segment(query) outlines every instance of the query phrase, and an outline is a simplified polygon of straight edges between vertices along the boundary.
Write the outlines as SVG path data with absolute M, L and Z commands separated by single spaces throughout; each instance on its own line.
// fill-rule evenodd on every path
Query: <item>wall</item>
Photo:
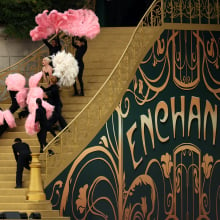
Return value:
M 3 28 L 1 26 L 0 31 L 0 70 L 4 69 L 13 64 L 14 64 L 24 57 L 28 55 L 36 49 L 41 45 L 42 45 L 42 42 L 32 42 L 31 39 L 25 40 L 15 39 L 7 37 L 3 32 Z

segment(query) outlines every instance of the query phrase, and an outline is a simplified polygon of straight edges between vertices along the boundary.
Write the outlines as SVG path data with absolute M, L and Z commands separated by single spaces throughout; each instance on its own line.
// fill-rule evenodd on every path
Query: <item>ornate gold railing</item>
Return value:
M 89 143 L 106 121 L 117 105 L 126 89 L 133 78 L 139 64 L 140 60 L 142 60 L 146 52 L 146 50 L 150 48 L 155 40 L 160 34 L 162 21 L 162 14 L 160 9 L 162 8 L 162 1 L 158 0 L 155 0 L 153 5 L 148 10 L 139 23 L 134 32 L 124 52 L 113 70 L 105 82 L 101 87 L 96 94 L 77 116 L 71 121 L 65 129 L 58 134 L 59 140 L 58 142 L 56 137 L 50 141 L 45 149 L 46 153 L 48 149 L 52 149 L 55 153 L 53 157 L 46 156 L 46 174 L 47 178 L 46 183 L 49 183 L 52 178 L 73 160 L 73 155 L 77 155 Z M 71 155 L 69 159 L 65 156 L 67 152 Z M 59 159 L 59 157 L 63 158 L 62 163 Z M 145 40 L 147 35 L 147 41 Z
M 164 22 L 169 23 L 178 23 L 197 24 L 220 24 L 220 16 L 219 18 L 220 10 L 220 1 L 218 0 L 168 0 L 164 0 L 164 6 L 163 10 L 164 18 Z

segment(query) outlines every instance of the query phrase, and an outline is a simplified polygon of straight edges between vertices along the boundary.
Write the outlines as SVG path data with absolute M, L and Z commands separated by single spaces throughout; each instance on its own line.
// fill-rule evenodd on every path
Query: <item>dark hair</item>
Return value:
M 36 101 L 37 104 L 41 106 L 42 104 L 42 100 L 39 98 L 37 98 Z
M 19 143 L 23 141 L 19 138 L 15 138 L 14 141 L 14 142 L 18 142 Z

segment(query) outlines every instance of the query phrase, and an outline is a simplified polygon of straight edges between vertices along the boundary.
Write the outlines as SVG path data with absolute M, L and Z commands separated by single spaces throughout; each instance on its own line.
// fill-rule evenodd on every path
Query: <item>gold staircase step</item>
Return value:
M 14 138 L 18 137 L 22 139 L 22 140 L 25 139 L 29 139 L 27 140 L 35 138 L 36 140 L 36 136 L 31 136 L 24 131 L 24 128 L 23 131 L 20 131 L 12 132 L 9 128 L 8 132 L 3 133 L 1 137 L 1 138 L 12 139 L 13 142 Z
M 21 213 L 27 213 L 28 216 L 30 216 L 30 214 L 35 212 L 36 213 L 40 213 L 41 215 L 41 219 L 45 220 L 49 219 L 47 220 L 70 220 L 70 218 L 68 217 L 59 216 L 59 211 L 55 210 L 36 209 L 13 209 L 13 210 L 9 208 L 5 208 L 5 209 L 0 208 L 0 212 L 17 211 Z
M 0 188 L 3 188 L 4 187 L 8 189 L 9 190 L 12 188 L 14 188 L 16 184 L 15 179 L 14 180 L 8 181 L 0 181 Z M 22 185 L 23 188 L 28 188 L 29 186 L 29 180 L 23 180 Z M 1 196 L 0 198 L 1 200 Z
M 15 183 L 15 173 L 9 173 L 5 174 L 0 174 L 0 181 L 14 181 Z M 29 171 L 25 172 L 27 171 L 23 172 L 23 175 L 22 180 L 25 181 L 29 181 L 30 175 L 29 176 Z M 2 195 L 1 192 L 0 195 Z M 0 189 L 1 191 L 1 187 Z M 43 177 L 43 174 L 42 175 Z
M 12 173 L 16 174 L 16 166 L 12 166 L 14 167 L 0 167 L 0 173 L 4 174 L 8 174 L 9 173 L 14 174 Z M 41 173 L 44 174 L 45 172 L 45 167 L 42 166 L 41 169 Z M 26 172 L 30 172 L 27 170 L 25 168 L 23 172 L 25 173 Z
M 11 167 L 16 166 L 16 161 L 14 160 L 0 160 L 0 166 L 3 167 L 8 167 L 6 166 Z
M 0 142 L 0 146 L 4 146 L 7 145 L 11 146 L 14 142 L 13 143 L 14 138 L 13 137 L 11 138 L 6 138 L 2 139 L 1 137 Z M 23 138 L 22 141 L 28 143 L 30 146 L 35 145 L 33 146 L 39 145 L 39 143 L 37 139 L 34 139 L 30 137 L 31 138 Z
M 50 201 L 35 201 L 37 202 L 31 201 L 26 200 L 22 202 L 2 202 L 0 205 L 0 212 L 2 212 L 4 210 L 11 210 L 18 211 L 30 209 L 35 210 L 47 210 L 51 209 L 51 205 Z M 19 190 L 21 189 L 16 189 Z
M 26 195 L 22 194 L 23 195 L 19 195 L 15 194 L 17 195 L 10 195 L 12 196 L 6 195 L 0 195 L 0 207 L 2 203 L 12 203 L 10 202 L 17 203 L 22 203 L 26 201 Z
M 1 150 L 0 157 L 1 158 L 5 157 L 4 156 L 8 157 L 9 155 L 7 154 L 11 154 L 11 158 L 12 156 L 14 159 L 13 151 L 11 145 L 0 145 Z M 36 145 L 30 145 L 31 152 L 34 153 L 39 153 L 40 149 L 40 148 L 39 144 L 34 144 Z M 29 144 L 29 141 L 27 141 L 25 142 Z M 12 141 L 14 140 L 10 141 L 10 142 L 14 142 Z M 9 142 L 8 144 L 10 144 Z M 5 154 L 7 155 L 4 155 Z

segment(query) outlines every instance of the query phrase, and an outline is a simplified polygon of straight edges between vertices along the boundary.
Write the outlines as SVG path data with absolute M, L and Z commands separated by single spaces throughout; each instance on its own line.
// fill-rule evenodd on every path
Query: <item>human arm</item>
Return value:
M 57 34 L 56 38 L 57 46 L 61 48 L 61 45 L 59 36 Z
M 51 45 L 48 41 L 47 39 L 43 39 L 43 43 L 49 48 L 51 47 Z
M 73 36 L 72 39 L 72 46 L 76 48 L 80 48 L 79 47 L 76 43 L 76 40 L 78 40 L 78 37 L 77 36 Z
M 15 159 L 17 162 L 18 157 L 17 152 L 15 148 L 16 148 L 15 144 L 13 144 L 12 147 Z

